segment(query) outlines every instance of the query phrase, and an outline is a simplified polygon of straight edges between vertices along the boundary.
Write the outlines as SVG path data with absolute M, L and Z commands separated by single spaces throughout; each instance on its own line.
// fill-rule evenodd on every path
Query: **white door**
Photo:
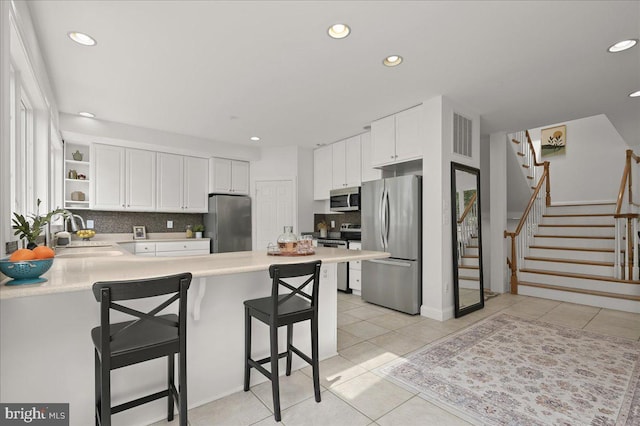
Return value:
M 294 226 L 294 233 L 297 233 L 296 212 L 294 196 L 293 181 L 289 180 L 281 180 L 277 181 L 260 181 L 256 182 L 256 240 L 255 250 L 266 250 L 268 243 L 276 243 L 278 236 L 282 234 L 284 226 Z

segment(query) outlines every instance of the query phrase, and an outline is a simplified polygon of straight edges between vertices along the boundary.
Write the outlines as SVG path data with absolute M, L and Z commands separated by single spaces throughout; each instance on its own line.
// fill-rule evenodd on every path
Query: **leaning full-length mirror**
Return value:
M 452 229 L 453 277 L 455 311 L 455 318 L 459 317 L 484 307 L 484 296 L 482 266 L 480 202 L 480 171 L 475 168 L 452 162 L 451 167 L 451 195 Z

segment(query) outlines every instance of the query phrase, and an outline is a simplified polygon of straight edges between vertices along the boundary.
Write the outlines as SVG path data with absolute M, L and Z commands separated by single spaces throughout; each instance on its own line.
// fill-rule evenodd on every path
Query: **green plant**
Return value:
M 36 214 L 27 215 L 26 219 L 23 215 L 13 212 L 14 217 L 12 220 L 12 229 L 16 229 L 14 235 L 18 235 L 20 239 L 26 239 L 29 245 L 35 245 L 37 239 L 40 235 L 42 231 L 42 227 L 51 221 L 52 216 L 55 214 L 62 213 L 63 209 L 56 209 L 49 212 L 43 216 L 39 215 L 39 211 L 41 200 L 37 199 L 37 207 Z
M 196 232 L 204 232 L 205 226 L 201 224 L 200 224 L 193 226 L 193 231 Z

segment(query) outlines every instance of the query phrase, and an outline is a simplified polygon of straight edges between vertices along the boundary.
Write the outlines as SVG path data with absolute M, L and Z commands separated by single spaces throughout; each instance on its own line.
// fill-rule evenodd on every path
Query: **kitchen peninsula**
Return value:
M 271 285 L 267 272 L 270 264 L 322 260 L 320 296 L 320 334 L 319 339 L 321 360 L 335 355 L 337 340 L 337 263 L 388 257 L 388 253 L 327 248 L 318 248 L 315 255 L 300 257 L 268 256 L 265 251 L 258 251 L 161 258 L 135 256 L 113 244 L 82 256 L 56 258 L 52 267 L 44 276 L 49 282 L 28 286 L 0 286 L 0 401 L 7 402 L 70 403 L 70 425 L 93 424 L 93 348 L 89 331 L 99 323 L 99 307 L 91 292 L 91 285 L 97 281 L 132 279 L 166 275 L 188 271 L 194 276 L 189 292 L 187 334 L 189 408 L 195 407 L 242 389 L 244 338 L 244 300 L 269 295 Z M 162 359 L 117 370 L 112 373 L 112 396 L 114 405 L 131 398 L 163 387 L 166 380 L 166 366 Z M 115 416 L 116 424 L 131 425 L 148 424 L 163 419 L 167 401 L 159 400 Z M 253 342 L 255 356 L 268 355 L 268 331 L 255 323 Z M 301 325 L 295 328 L 295 342 L 303 350 L 309 350 L 309 327 Z M 262 375 L 254 374 L 252 385 L 265 380 Z M 294 356 L 294 368 L 300 368 L 306 364 Z M 154 306 L 151 302 L 142 300 L 141 307 Z M 114 321 L 129 319 L 114 315 Z M 279 335 L 283 346 L 286 332 Z

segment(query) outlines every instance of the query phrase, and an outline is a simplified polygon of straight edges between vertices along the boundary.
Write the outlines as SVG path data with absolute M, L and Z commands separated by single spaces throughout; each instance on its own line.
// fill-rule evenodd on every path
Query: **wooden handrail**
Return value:
M 531 151 L 535 167 L 536 166 L 543 166 L 544 164 L 537 161 L 537 158 L 535 150 L 529 134 L 528 130 L 526 130 L 525 133 L 530 151 Z
M 462 223 L 470 211 L 473 205 L 476 200 L 477 194 L 477 192 L 475 192 L 472 197 L 469 201 L 461 217 L 458 221 L 459 224 Z
M 515 232 L 515 236 L 519 235 L 525 223 L 529 213 L 535 202 L 539 193 L 543 183 L 547 180 L 549 173 L 549 162 L 544 162 L 544 170 L 542 175 L 537 185 L 521 218 Z M 549 206 L 549 204 L 546 205 Z
M 628 187 L 629 204 L 633 204 L 632 183 L 631 164 L 632 166 L 631 160 L 633 160 L 637 163 L 640 163 L 640 156 L 634 154 L 632 150 L 626 150 L 625 165 L 621 181 L 617 198 L 615 214 L 620 214 L 622 207 L 623 198 L 624 198 L 625 187 Z
M 515 232 L 504 231 L 504 238 L 511 237 L 511 262 L 507 258 L 507 263 L 511 271 L 510 283 L 511 293 L 514 294 L 518 294 L 517 262 L 516 255 L 516 239 L 520 234 L 528 216 L 535 202 L 542 187 L 543 183 L 546 183 L 546 198 L 545 203 L 547 207 L 550 206 L 551 199 L 550 198 L 549 162 L 545 161 L 542 165 L 545 167 L 542 175 L 517 226 Z

